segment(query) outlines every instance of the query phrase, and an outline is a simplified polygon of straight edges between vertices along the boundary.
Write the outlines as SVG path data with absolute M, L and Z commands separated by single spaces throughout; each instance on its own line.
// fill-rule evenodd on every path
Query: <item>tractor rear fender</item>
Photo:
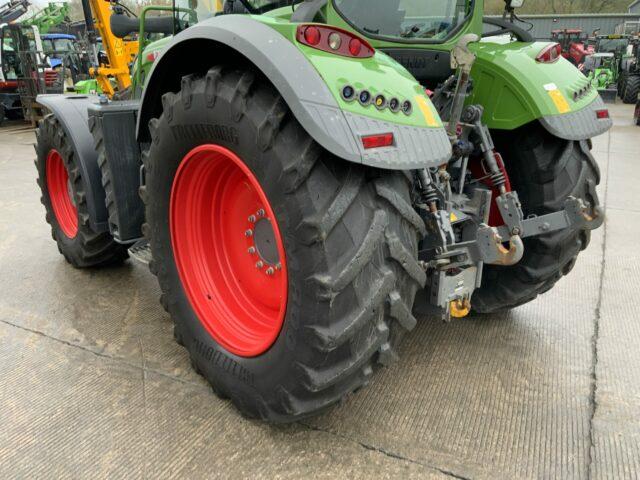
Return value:
M 485 42 L 471 46 L 477 56 L 472 72 L 474 89 L 468 103 L 482 104 L 485 110 L 483 120 L 491 129 L 512 130 L 537 120 L 555 136 L 568 140 L 584 140 L 600 135 L 612 127 L 612 121 L 608 118 L 600 118 L 596 111 L 606 108 L 596 89 L 591 86 L 589 80 L 566 59 L 560 58 L 553 63 L 541 63 L 535 59 L 545 48 L 552 44 L 540 42 L 532 43 L 513 42 L 503 45 Z
M 249 63 L 261 71 L 279 92 L 296 118 L 313 139 L 336 156 L 349 161 L 386 169 L 405 170 L 440 165 L 451 156 L 451 147 L 437 113 L 425 113 L 425 117 L 431 115 L 436 123 L 427 128 L 426 120 L 421 119 L 423 127 L 407 124 L 409 118 L 402 113 L 378 112 L 370 105 L 368 117 L 347 110 L 355 107 L 353 102 L 345 109 L 306 55 L 289 39 L 272 27 L 245 15 L 223 15 L 200 22 L 175 36 L 158 57 L 147 77 L 137 127 L 137 140 L 142 144 L 150 140 L 148 121 L 162 113 L 161 97 L 167 91 L 179 91 L 182 76 L 190 74 L 205 74 L 209 68 L 217 64 L 236 64 Z M 361 136 L 393 132 L 397 143 L 392 147 L 364 150 Z M 383 68 L 368 68 L 370 64 L 356 65 L 360 60 L 334 56 L 334 70 L 340 70 L 340 62 L 348 62 L 356 68 L 382 76 Z M 370 62 L 392 62 L 386 55 L 379 53 Z M 423 102 L 414 108 L 414 115 L 421 115 L 419 108 L 433 108 L 425 97 L 428 106 Z M 425 93 L 415 81 L 415 86 L 410 91 L 412 96 Z M 407 73 L 403 70 L 397 77 L 406 81 Z
M 74 152 L 77 157 L 82 177 L 86 182 L 85 187 L 86 199 L 91 229 L 96 232 L 104 232 L 109 230 L 108 223 L 108 215 L 105 200 L 105 192 L 102 182 L 102 178 L 97 159 L 98 155 L 94 146 L 94 140 L 88 125 L 88 106 L 98 103 L 98 96 L 74 95 L 55 95 L 39 95 L 36 101 L 51 111 L 59 121 L 74 148 Z

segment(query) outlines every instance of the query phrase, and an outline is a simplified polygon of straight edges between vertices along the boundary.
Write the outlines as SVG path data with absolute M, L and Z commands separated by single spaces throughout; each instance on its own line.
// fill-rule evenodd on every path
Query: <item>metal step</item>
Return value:
M 148 265 L 152 258 L 152 254 L 150 245 L 148 240 L 140 240 L 130 247 L 128 251 L 130 256 L 134 259 L 141 263 Z

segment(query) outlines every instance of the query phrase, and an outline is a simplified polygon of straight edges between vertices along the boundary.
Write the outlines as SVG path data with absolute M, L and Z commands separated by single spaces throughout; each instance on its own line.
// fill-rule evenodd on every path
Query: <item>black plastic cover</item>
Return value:
M 102 175 L 102 182 L 105 189 L 109 229 L 111 233 L 118 242 L 127 243 L 135 241 L 142 237 L 141 229 L 144 218 L 144 206 L 139 194 L 141 165 L 142 165 L 140 148 L 136 140 L 136 126 L 139 101 L 116 101 L 105 104 L 94 104 L 89 109 L 90 124 L 94 123 L 92 131 L 95 142 L 104 141 L 104 155 L 97 158 Z

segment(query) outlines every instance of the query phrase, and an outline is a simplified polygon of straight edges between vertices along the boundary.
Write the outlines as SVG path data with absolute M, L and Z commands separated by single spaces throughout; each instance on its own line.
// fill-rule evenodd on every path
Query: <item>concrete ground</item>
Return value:
M 33 132 L 15 124 L 0 129 L 0 478 L 156 478 L 160 477 L 283 478 L 317 477 L 322 478 L 638 478 L 640 474 L 640 327 L 636 305 L 640 283 L 640 128 L 631 125 L 632 108 L 618 105 L 612 109 L 616 125 L 610 133 L 595 140 L 594 150 L 603 172 L 601 194 L 607 208 L 607 226 L 595 233 L 590 248 L 582 255 L 573 273 L 553 290 L 536 301 L 508 314 L 444 324 L 424 317 L 404 347 L 399 364 L 378 374 L 372 384 L 329 413 L 299 425 L 276 427 L 243 419 L 227 401 L 219 400 L 191 368 L 185 351 L 173 341 L 171 320 L 158 304 L 159 288 L 145 266 L 129 262 L 122 267 L 98 271 L 77 271 L 64 262 L 51 239 L 35 182 Z

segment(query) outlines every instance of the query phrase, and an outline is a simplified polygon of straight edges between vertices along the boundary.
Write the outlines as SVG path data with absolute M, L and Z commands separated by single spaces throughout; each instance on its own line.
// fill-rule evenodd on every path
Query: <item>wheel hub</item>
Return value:
M 260 209 L 255 215 L 250 215 L 249 220 L 250 226 L 248 230 L 252 233 L 249 236 L 250 245 L 248 249 L 249 254 L 258 256 L 259 258 L 256 265 L 260 271 L 272 275 L 275 268 L 280 269 L 278 248 L 271 220 L 264 217 L 264 210 Z

